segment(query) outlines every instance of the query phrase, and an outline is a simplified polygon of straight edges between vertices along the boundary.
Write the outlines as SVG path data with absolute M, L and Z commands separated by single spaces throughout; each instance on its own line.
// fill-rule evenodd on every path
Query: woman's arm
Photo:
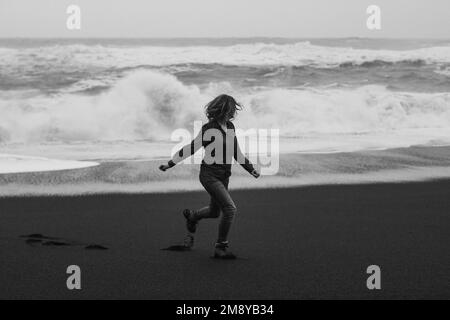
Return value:
M 159 168 L 160 170 L 165 171 L 170 168 L 171 168 L 182 161 L 196 153 L 202 146 L 203 136 L 203 127 L 202 129 L 196 137 L 192 140 L 190 144 L 188 144 L 183 147 L 178 151 L 175 153 L 171 160 L 169 160 L 167 165 L 161 165 Z
M 255 169 L 253 165 L 250 161 L 242 152 L 237 139 L 236 134 L 234 137 L 234 159 L 248 172 L 256 178 L 258 178 L 260 175 Z
M 198 134 L 191 142 L 191 143 L 186 145 L 179 150 L 179 151 L 175 153 L 171 160 L 175 165 L 189 157 L 193 155 L 202 147 L 203 135 L 203 128 Z

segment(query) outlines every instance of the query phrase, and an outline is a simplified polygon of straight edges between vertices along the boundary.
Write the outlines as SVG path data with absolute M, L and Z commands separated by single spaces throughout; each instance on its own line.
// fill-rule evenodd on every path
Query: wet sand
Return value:
M 0 299 L 30 298 L 35 299 L 116 299 L 319 299 L 450 298 L 450 180 L 389 184 L 319 186 L 279 189 L 237 190 L 231 191 L 239 210 L 231 236 L 231 246 L 240 259 L 233 261 L 218 261 L 210 258 L 217 228 L 217 220 L 202 221 L 198 230 L 195 249 L 190 252 L 172 252 L 159 249 L 182 242 L 185 232 L 181 209 L 187 207 L 194 208 L 204 205 L 208 199 L 204 192 L 153 194 L 120 194 L 62 197 L 21 197 L 0 199 Z M 66 287 L 66 267 L 77 264 L 82 270 L 82 291 L 69 291 Z M 369 291 L 366 287 L 366 268 L 373 264 L 381 266 L 382 291 Z

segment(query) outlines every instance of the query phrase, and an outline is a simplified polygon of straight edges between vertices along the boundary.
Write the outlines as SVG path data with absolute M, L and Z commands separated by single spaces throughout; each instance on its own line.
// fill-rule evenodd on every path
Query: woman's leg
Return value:
M 222 217 L 219 226 L 218 239 L 217 243 L 227 243 L 228 236 L 234 217 L 236 213 L 237 209 L 228 191 L 228 179 L 222 181 L 218 179 L 209 179 L 201 181 L 206 190 L 210 194 L 212 199 L 208 215 L 211 216 L 218 216 L 220 213 L 220 208 L 222 212 Z M 206 208 L 204 212 L 207 212 Z
M 211 218 L 217 218 L 219 217 L 221 213 L 221 209 L 219 204 L 215 201 L 213 197 L 212 196 L 210 202 L 209 206 L 193 211 L 192 218 L 193 220 L 198 221 L 202 219 Z

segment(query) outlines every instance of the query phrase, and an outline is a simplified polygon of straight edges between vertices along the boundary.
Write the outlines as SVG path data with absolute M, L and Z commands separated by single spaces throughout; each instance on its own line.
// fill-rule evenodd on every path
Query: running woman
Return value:
M 180 149 L 168 163 L 159 167 L 163 172 L 173 167 L 180 162 L 196 153 L 201 147 L 205 148 L 205 155 L 201 163 L 199 179 L 201 183 L 210 196 L 210 202 L 208 206 L 197 210 L 184 209 L 183 213 L 190 239 L 190 246 L 193 246 L 193 235 L 196 231 L 198 223 L 201 219 L 217 218 L 222 214 L 219 225 L 218 236 L 215 246 L 214 257 L 220 259 L 235 259 L 236 257 L 229 249 L 228 237 L 231 226 L 237 210 L 236 206 L 228 190 L 232 159 L 233 158 L 248 172 L 257 179 L 260 175 L 249 160 L 241 151 L 236 137 L 234 124 L 232 123 L 238 110 L 242 109 L 241 105 L 231 96 L 223 94 L 217 97 L 206 105 L 206 115 L 209 121 L 203 125 L 201 130 L 191 143 Z

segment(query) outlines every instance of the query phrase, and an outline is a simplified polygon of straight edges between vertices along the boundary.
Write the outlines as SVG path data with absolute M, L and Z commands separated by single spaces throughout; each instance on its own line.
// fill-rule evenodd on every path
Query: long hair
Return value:
M 242 106 L 231 96 L 225 94 L 221 94 L 211 101 L 205 106 L 205 112 L 207 117 L 210 121 L 215 120 L 219 122 L 224 122 L 227 120 L 231 120 L 235 117 L 238 110 L 242 110 Z

